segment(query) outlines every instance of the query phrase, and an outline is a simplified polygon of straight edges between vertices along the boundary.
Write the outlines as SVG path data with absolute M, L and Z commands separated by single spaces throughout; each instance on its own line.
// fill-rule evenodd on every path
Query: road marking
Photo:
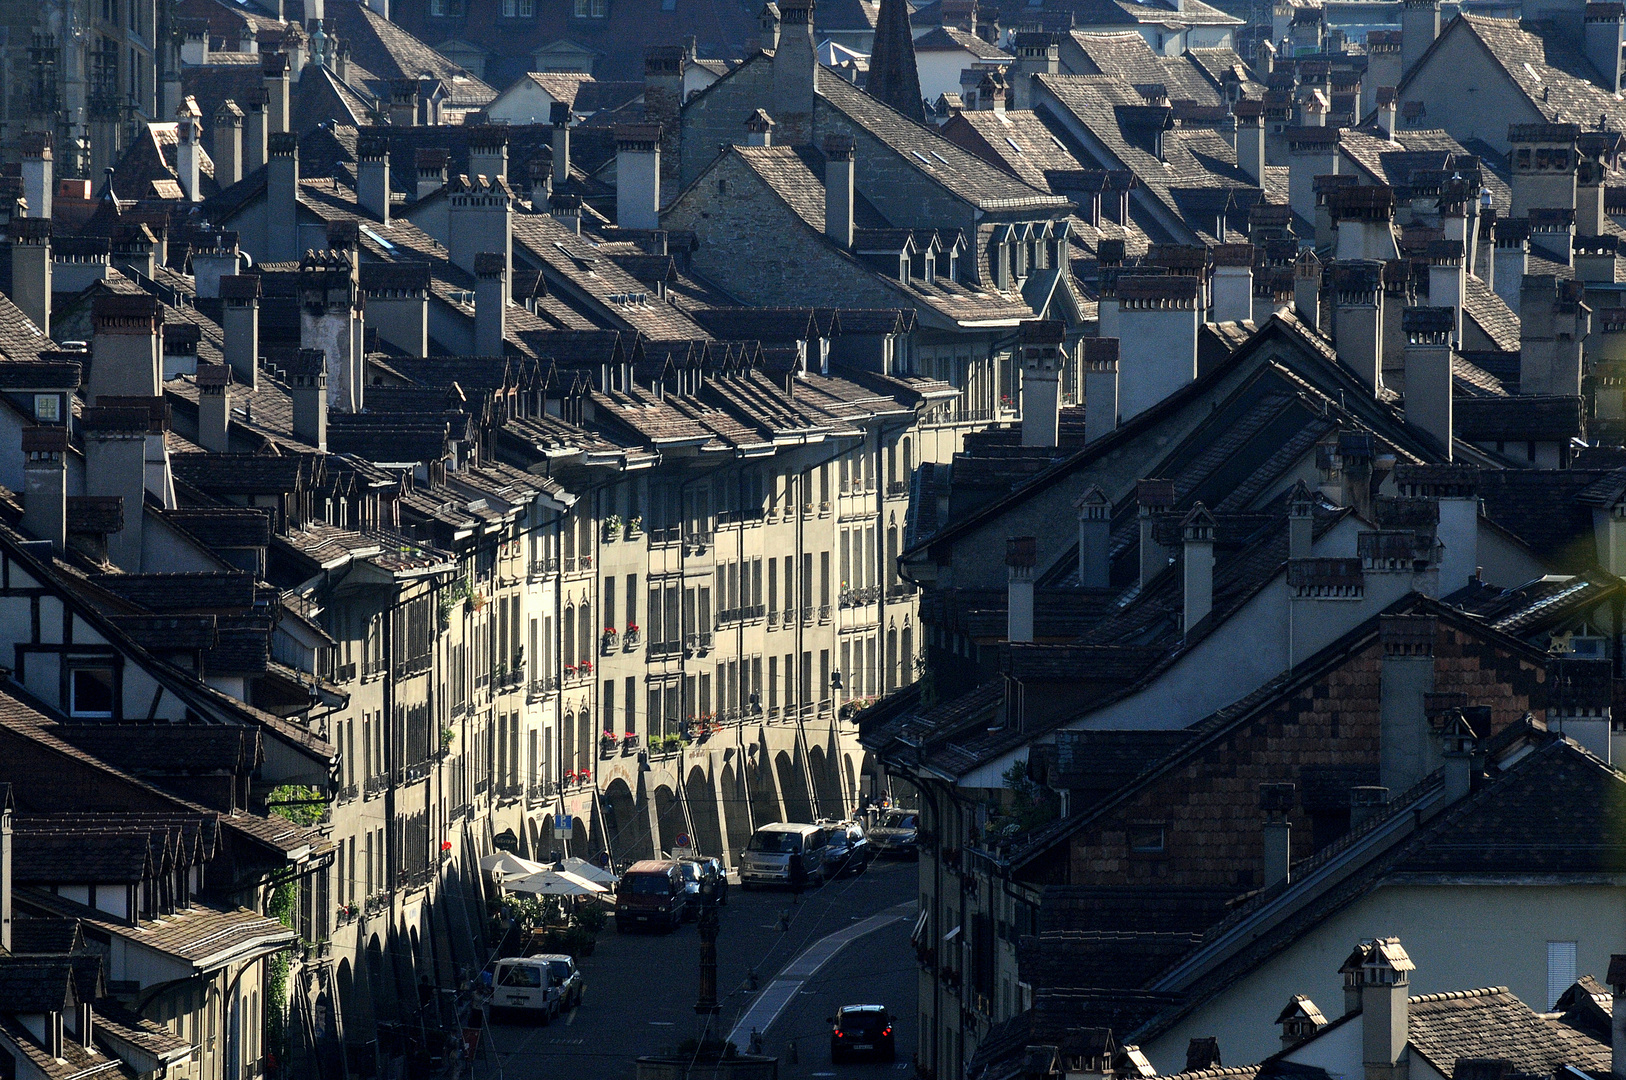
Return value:
M 674 1026 L 675 1022 L 669 1021 L 648 1021 L 649 1024 L 655 1026 Z
M 791 962 L 762 992 L 758 998 L 742 1016 L 727 1038 L 743 1046 L 753 1029 L 764 1036 L 805 981 L 814 975 L 845 946 L 858 938 L 905 918 L 906 912 L 916 906 L 915 901 L 909 901 L 880 914 L 868 917 L 816 941 Z

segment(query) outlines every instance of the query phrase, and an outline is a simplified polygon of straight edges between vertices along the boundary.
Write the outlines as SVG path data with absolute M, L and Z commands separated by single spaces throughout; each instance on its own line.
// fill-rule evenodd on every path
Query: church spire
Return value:
M 869 70 L 867 88 L 870 94 L 917 122 L 926 123 L 911 30 L 907 0 L 881 0 Z

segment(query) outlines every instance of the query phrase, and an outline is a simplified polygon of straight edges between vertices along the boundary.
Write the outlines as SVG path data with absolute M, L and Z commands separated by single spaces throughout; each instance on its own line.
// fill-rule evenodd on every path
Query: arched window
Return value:
M 584 601 L 578 610 L 578 630 L 577 634 L 578 656 L 578 666 L 590 662 L 592 655 L 594 636 L 591 620 L 592 611 L 590 605 Z
M 896 688 L 898 684 L 897 670 L 898 652 L 898 635 L 896 627 L 888 628 L 886 637 L 885 654 L 885 684 L 882 692 L 889 692 Z
M 580 772 L 590 772 L 594 751 L 593 744 L 594 736 L 591 717 L 587 709 L 583 708 L 579 713 L 577 719 L 578 763 L 577 767 Z
M 567 606 L 564 611 L 562 622 L 563 644 L 561 655 L 567 665 L 574 665 L 576 656 L 575 645 L 575 615 L 573 606 Z
M 913 644 L 913 634 L 911 626 L 907 621 L 902 629 L 901 638 L 901 685 L 908 686 L 914 681 L 915 667 Z

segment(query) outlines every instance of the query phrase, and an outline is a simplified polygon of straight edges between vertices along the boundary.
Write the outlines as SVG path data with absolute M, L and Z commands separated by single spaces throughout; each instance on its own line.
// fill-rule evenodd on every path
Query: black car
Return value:
M 844 1005 L 830 1021 L 834 1025 L 831 1036 L 831 1061 L 836 1063 L 864 1058 L 889 1062 L 895 1060 L 895 1050 L 893 1026 L 887 1009 L 880 1005 Z
M 719 858 L 698 856 L 684 859 L 685 863 L 695 866 L 696 882 L 702 891 L 708 884 L 716 897 L 716 901 L 719 906 L 727 906 L 728 883 L 727 874 Z
M 875 846 L 870 842 L 862 825 L 856 822 L 845 822 L 829 826 L 829 838 L 826 845 L 825 874 L 827 878 L 861 874 L 875 856 Z
M 907 810 L 890 810 L 885 812 L 879 823 L 868 831 L 868 837 L 878 855 L 911 859 L 918 858 L 918 816 L 916 812 Z

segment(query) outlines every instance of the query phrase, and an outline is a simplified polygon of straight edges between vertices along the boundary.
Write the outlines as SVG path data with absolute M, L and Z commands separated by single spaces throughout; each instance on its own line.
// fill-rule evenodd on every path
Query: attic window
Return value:
M 911 151 L 912 155 L 924 164 L 930 164 L 930 162 L 925 155 L 917 151 Z
M 1541 77 L 1534 67 L 1528 62 L 1523 62 L 1523 66 L 1529 75 L 1538 82 L 1542 81 Z
M 88 666 L 72 667 L 69 672 L 69 714 L 76 717 L 111 718 L 113 714 L 114 700 L 114 672 L 111 666 Z
M 397 250 L 395 245 L 381 236 L 371 228 L 366 226 L 362 226 L 361 231 L 386 250 L 392 252 Z
M 948 165 L 948 160 L 936 151 L 932 151 L 931 156 L 943 164 Z
M 1166 843 L 1165 826 L 1160 823 L 1136 823 L 1129 826 L 1127 832 L 1130 853 L 1136 855 L 1161 855 L 1166 853 Z
M 1017 154 L 1023 153 L 1022 149 L 1014 140 L 1007 136 L 1005 140 L 1014 152 L 1019 153 Z

